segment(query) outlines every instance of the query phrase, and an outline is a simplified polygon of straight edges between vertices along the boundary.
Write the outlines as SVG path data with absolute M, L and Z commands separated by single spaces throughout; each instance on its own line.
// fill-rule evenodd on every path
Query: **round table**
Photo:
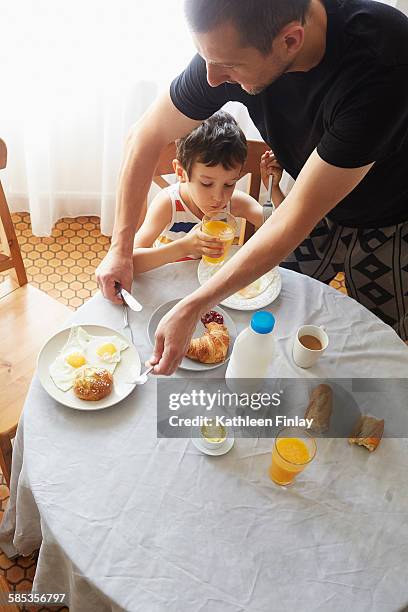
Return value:
M 188 439 L 156 439 L 156 380 L 152 378 L 116 407 L 94 412 L 79 412 L 58 404 L 48 396 L 35 376 L 28 395 L 15 444 L 10 504 L 1 525 L 0 546 L 9 555 L 28 554 L 41 545 L 34 588 L 37 592 L 67 592 L 71 612 L 118 610 L 153 612 L 277 612 L 291 609 L 371 612 L 397 610 L 408 603 L 408 590 L 405 574 L 408 534 L 407 440 L 384 439 L 375 454 L 349 444 L 344 439 L 319 441 L 318 457 L 290 489 L 280 489 L 267 476 L 272 441 L 267 439 L 237 439 L 231 452 L 219 458 L 201 454 Z M 268 307 L 276 317 L 276 350 L 287 377 L 406 377 L 408 370 L 408 349 L 390 328 L 349 297 L 310 278 L 282 269 L 282 290 L 279 298 Z M 182 262 L 140 275 L 132 288 L 145 309 L 130 316 L 135 343 L 144 361 L 151 353 L 145 329 L 152 311 L 163 302 L 188 294 L 197 286 L 196 262 Z M 298 326 L 307 322 L 326 326 L 331 345 L 316 367 L 307 371 L 298 369 L 291 360 L 292 339 Z M 70 323 L 105 325 L 122 330 L 122 309 L 96 295 L 73 315 Z M 251 313 L 228 310 L 239 330 L 248 324 Z M 224 366 L 205 375 L 220 377 L 226 371 Z M 385 419 L 390 407 L 384 406 Z

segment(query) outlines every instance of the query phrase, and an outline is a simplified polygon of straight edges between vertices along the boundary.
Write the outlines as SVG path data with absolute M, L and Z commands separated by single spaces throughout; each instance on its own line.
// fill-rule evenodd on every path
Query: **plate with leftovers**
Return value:
M 279 268 L 275 267 L 264 275 L 247 286 L 238 291 L 221 302 L 222 305 L 232 309 L 247 311 L 256 310 L 263 308 L 273 302 L 280 294 L 282 283 Z M 223 264 L 208 264 L 202 259 L 199 264 L 197 272 L 199 282 L 202 285 L 221 269 Z M 232 247 L 233 250 L 228 258 L 229 260 L 237 251 L 237 247 Z

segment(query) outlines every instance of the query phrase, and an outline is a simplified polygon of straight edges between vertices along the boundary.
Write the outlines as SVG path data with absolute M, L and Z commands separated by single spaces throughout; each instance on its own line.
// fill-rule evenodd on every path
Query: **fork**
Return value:
M 275 210 L 275 207 L 272 201 L 273 176 L 274 175 L 270 175 L 269 177 L 268 190 L 268 198 L 264 205 L 263 206 L 263 221 L 264 223 L 268 220 L 271 215 Z
M 127 305 L 123 303 L 122 306 L 123 319 L 124 323 L 124 327 L 123 329 L 127 331 L 128 336 L 131 341 L 132 344 L 134 344 L 132 330 L 130 324 L 129 325 L 128 309 Z

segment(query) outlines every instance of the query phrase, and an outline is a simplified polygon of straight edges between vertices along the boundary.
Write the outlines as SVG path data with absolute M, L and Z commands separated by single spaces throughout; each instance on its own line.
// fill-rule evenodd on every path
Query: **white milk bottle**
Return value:
M 227 385 L 230 390 L 237 393 L 254 393 L 261 387 L 274 354 L 274 340 L 273 331 L 275 323 L 275 319 L 271 312 L 265 311 L 258 311 L 253 315 L 249 326 L 240 332 L 234 344 L 233 349 L 228 365 L 225 376 Z

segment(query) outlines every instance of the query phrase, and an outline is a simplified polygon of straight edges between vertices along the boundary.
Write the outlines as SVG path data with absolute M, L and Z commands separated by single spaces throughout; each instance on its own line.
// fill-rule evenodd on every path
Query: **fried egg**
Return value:
M 124 340 L 117 336 L 96 336 L 88 334 L 81 326 L 76 326 L 71 328 L 68 340 L 58 355 L 49 367 L 49 372 L 53 381 L 58 388 L 65 392 L 72 388 L 75 378 L 86 367 L 101 367 L 113 374 L 114 370 L 121 359 L 121 352 L 130 346 Z
M 113 373 L 117 365 L 121 359 L 121 352 L 128 348 L 129 344 L 119 337 L 114 335 L 112 336 L 91 336 L 86 349 L 86 356 L 90 364 L 96 367 L 102 367 Z
M 88 341 L 87 337 L 88 335 L 80 326 L 71 328 L 68 340 L 56 358 L 51 364 L 49 368 L 50 375 L 57 387 L 63 391 L 68 391 L 72 386 L 77 373 L 83 369 L 88 363 L 86 355 L 86 349 Z

